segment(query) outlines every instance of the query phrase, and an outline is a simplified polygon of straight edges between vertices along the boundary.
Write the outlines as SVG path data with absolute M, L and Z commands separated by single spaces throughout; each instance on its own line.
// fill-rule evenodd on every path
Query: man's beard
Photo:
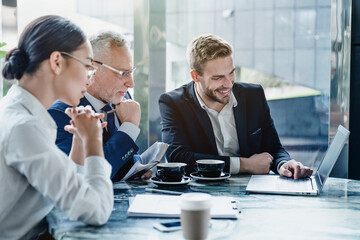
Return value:
M 220 89 L 212 90 L 206 89 L 205 94 L 208 98 L 212 100 L 221 104 L 222 104 L 226 105 L 225 104 L 229 103 L 230 99 L 230 95 L 227 95 L 229 96 L 219 98 L 216 94 L 217 91 L 220 91 L 224 89 Z
M 115 100 L 117 99 L 113 96 L 109 99 L 109 103 L 114 104 L 112 105 L 116 105 L 120 104 L 123 98 L 119 99 L 121 100 Z
M 122 102 L 123 97 L 119 99 L 119 98 L 116 97 L 116 94 L 111 93 L 111 94 L 106 93 L 108 92 L 102 91 L 102 95 L 104 96 L 102 100 L 102 101 L 107 103 L 110 104 L 116 105 L 120 104 L 121 100 Z

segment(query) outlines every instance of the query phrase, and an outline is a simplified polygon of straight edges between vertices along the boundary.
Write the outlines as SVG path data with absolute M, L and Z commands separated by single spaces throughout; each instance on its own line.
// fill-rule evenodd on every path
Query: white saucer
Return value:
M 201 175 L 197 172 L 194 172 L 190 174 L 191 177 L 197 180 L 212 181 L 216 181 L 228 179 L 231 175 L 229 173 L 225 173 L 223 172 L 220 177 L 205 177 L 199 176 Z
M 188 184 L 191 180 L 191 179 L 192 178 L 184 176 L 186 177 L 183 177 L 182 181 L 178 182 L 168 182 L 162 181 L 156 177 L 153 177 L 148 180 L 151 180 L 149 181 L 158 185 L 184 185 Z

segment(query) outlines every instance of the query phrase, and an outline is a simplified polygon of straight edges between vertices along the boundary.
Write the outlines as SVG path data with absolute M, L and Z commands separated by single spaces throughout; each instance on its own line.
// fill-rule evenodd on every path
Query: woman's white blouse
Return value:
M 86 157 L 83 174 L 77 172 L 76 164 L 55 145 L 56 133 L 56 124 L 41 103 L 29 92 L 17 85 L 13 85 L 6 96 L 0 102 L 0 239 L 17 239 L 29 234 L 51 210 L 54 206 L 63 211 L 72 220 L 79 220 L 89 224 L 101 225 L 107 222 L 113 207 L 113 190 L 110 178 L 111 166 L 104 158 L 97 156 Z

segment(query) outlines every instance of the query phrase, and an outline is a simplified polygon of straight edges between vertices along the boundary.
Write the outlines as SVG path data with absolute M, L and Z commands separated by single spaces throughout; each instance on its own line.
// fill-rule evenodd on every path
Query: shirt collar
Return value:
M 107 105 L 107 104 L 98 99 L 94 97 L 90 94 L 87 92 L 86 91 L 84 95 L 91 105 L 92 105 L 96 112 L 100 112 L 101 109 L 106 105 Z
M 27 109 L 30 114 L 37 117 L 37 118 L 49 127 L 52 128 L 57 128 L 57 126 L 55 122 L 51 116 L 39 100 L 32 94 L 25 89 L 18 85 L 14 84 L 10 89 L 7 95 L 11 98 L 14 99 Z
M 195 96 L 196 94 L 197 100 L 198 100 L 201 107 L 206 110 L 211 108 L 206 106 L 206 105 L 202 100 L 199 95 L 196 88 L 197 83 L 196 83 L 192 86 L 194 86 Z M 231 91 L 230 100 L 228 104 L 226 104 L 226 106 L 230 106 L 235 107 L 237 106 L 237 101 L 233 93 L 233 91 Z

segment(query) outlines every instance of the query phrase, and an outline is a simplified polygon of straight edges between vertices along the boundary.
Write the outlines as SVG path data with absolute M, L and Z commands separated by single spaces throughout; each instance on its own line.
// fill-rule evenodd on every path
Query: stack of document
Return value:
M 176 217 L 180 217 L 180 196 L 160 195 L 152 195 L 140 194 L 135 197 L 128 210 L 128 216 L 137 217 L 167 217 L 171 218 Z M 214 218 L 237 219 L 239 212 L 236 200 L 232 197 L 218 196 L 212 196 L 212 205 L 210 213 L 211 217 Z

